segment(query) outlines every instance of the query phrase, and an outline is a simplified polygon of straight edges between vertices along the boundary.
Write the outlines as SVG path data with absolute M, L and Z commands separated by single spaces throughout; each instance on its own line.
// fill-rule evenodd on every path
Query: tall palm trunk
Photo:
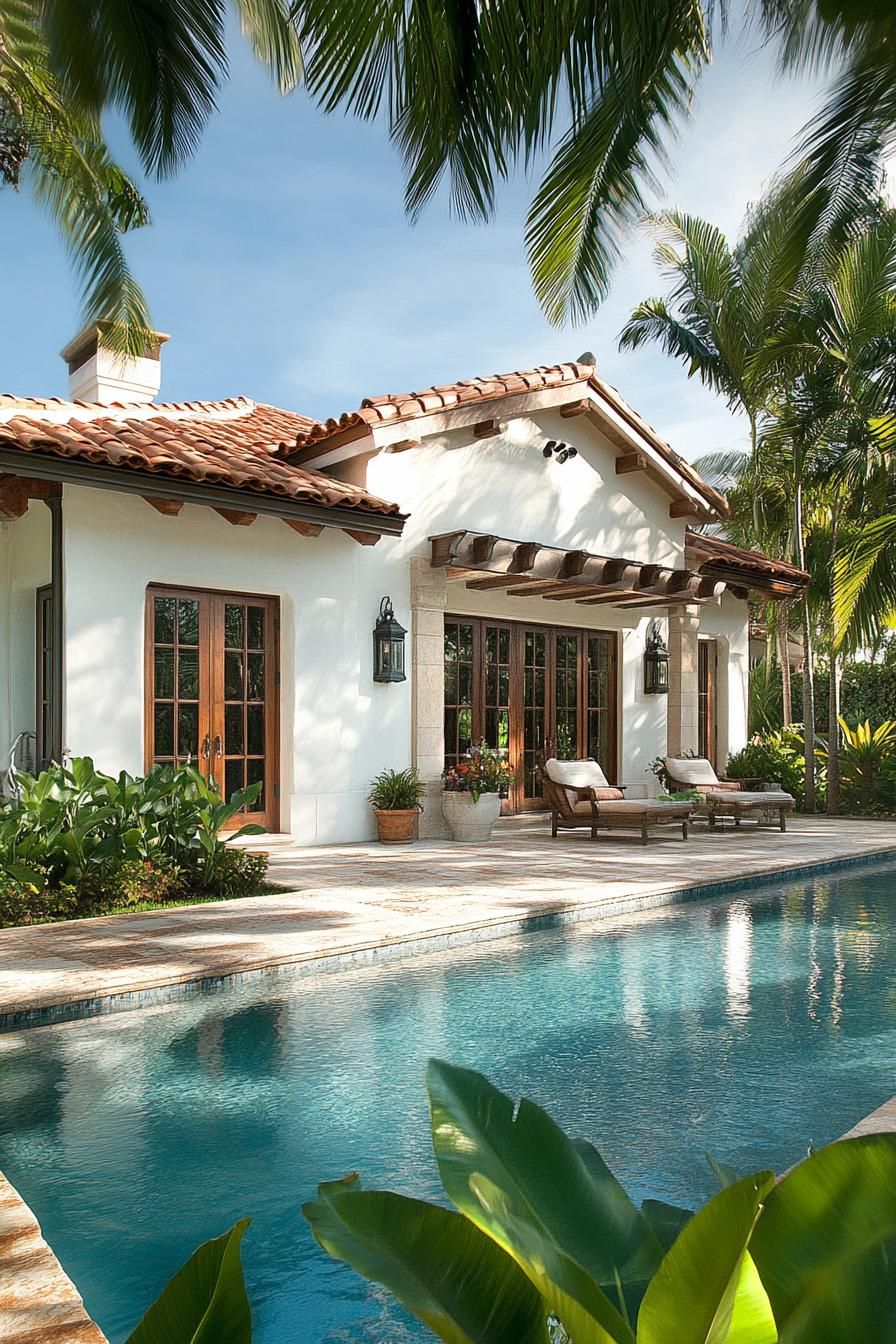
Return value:
M 789 657 L 789 607 L 786 602 L 777 603 L 776 637 L 782 688 L 782 723 L 785 728 L 793 722 L 791 669 Z
M 805 770 L 805 809 L 812 814 L 816 809 L 815 786 L 814 662 L 813 637 L 809 596 L 807 588 L 802 595 L 803 671 L 803 703 Z M 800 467 L 795 463 L 797 477 L 794 500 L 794 525 L 798 564 L 801 569 L 805 569 L 805 551 L 803 531 L 803 490 Z
M 840 799 L 839 752 L 840 730 L 839 720 L 840 714 L 841 658 L 832 641 L 830 649 L 829 684 L 829 707 L 826 806 L 827 813 L 833 815 L 839 811 Z
M 834 815 L 839 811 L 840 791 L 839 756 L 840 734 L 840 698 L 841 662 L 832 629 L 829 647 L 829 700 L 826 798 L 827 814 Z M 835 499 L 831 522 L 831 570 L 832 576 L 836 571 L 839 507 Z

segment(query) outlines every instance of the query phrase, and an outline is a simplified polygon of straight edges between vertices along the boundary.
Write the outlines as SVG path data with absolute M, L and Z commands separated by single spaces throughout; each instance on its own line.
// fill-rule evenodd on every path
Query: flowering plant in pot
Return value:
M 369 796 L 377 822 L 378 838 L 382 843 L 411 843 L 416 837 L 417 820 L 422 809 L 421 798 L 425 787 L 415 767 L 400 771 L 388 770 L 382 772 L 372 781 Z
M 500 812 L 500 803 L 514 777 L 514 769 L 503 753 L 489 746 L 483 741 L 471 748 L 470 752 L 443 772 L 443 813 L 455 840 L 468 841 L 490 840 L 492 830 Z

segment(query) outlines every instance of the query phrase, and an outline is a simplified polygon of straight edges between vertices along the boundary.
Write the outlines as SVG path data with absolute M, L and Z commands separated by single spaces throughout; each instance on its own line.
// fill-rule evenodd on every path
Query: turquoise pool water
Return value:
M 895 864 L 803 881 L 767 885 L 736 899 L 679 906 L 626 922 L 543 932 L 379 969 L 333 974 L 317 981 L 267 982 L 169 1007 L 0 1036 L 0 1165 L 30 1203 L 94 1317 L 117 1344 L 194 1246 L 243 1215 L 253 1216 L 245 1253 L 259 1344 L 401 1344 L 424 1335 L 387 1297 L 328 1260 L 313 1242 L 298 1208 L 318 1182 L 359 1166 L 369 1181 L 431 1196 L 438 1190 L 428 1139 L 422 1072 L 431 1054 L 485 1070 L 500 1085 L 535 1097 L 567 1128 L 591 1137 L 634 1195 L 696 1201 L 713 1188 L 702 1154 L 707 1150 L 741 1169 L 788 1166 L 814 1144 L 832 1140 L 893 1093 L 896 1052 Z

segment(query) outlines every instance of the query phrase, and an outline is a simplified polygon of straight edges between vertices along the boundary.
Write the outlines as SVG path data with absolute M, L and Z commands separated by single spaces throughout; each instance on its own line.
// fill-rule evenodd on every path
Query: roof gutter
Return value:
M 369 531 L 384 536 L 401 536 L 406 519 L 404 514 L 384 515 L 366 510 L 314 505 L 291 498 L 196 482 L 186 478 L 162 477 L 153 473 L 120 468 L 10 449 L 0 448 L 0 472 L 104 489 L 147 497 L 173 499 L 202 506 L 226 508 L 338 528 Z

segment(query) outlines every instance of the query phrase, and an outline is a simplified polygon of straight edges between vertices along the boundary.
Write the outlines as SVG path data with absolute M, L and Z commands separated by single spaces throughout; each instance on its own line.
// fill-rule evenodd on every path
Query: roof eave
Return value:
M 0 447 L 0 472 L 91 487 L 147 497 L 178 500 L 207 507 L 239 509 L 263 515 L 345 529 L 358 529 L 384 536 L 396 536 L 402 533 L 407 515 L 400 513 L 385 514 L 368 509 L 318 505 L 288 496 L 196 482 L 185 476 L 164 476 L 159 474 L 31 452 L 24 454 L 19 450 Z

